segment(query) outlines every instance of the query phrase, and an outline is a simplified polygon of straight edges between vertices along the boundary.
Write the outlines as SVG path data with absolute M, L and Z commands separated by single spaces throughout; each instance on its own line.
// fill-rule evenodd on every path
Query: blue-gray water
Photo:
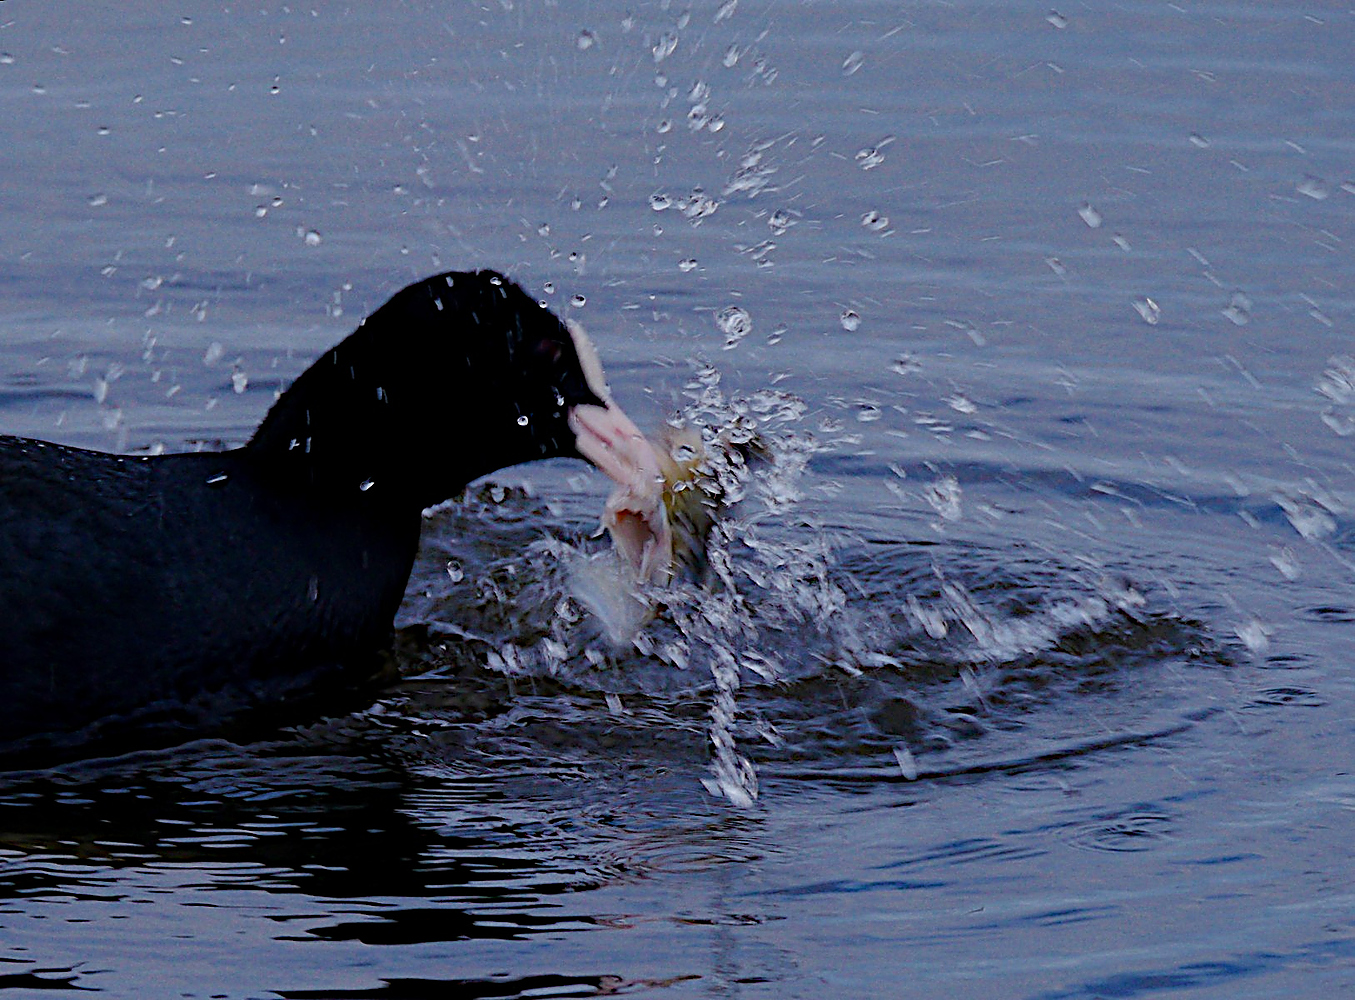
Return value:
M 810 463 L 740 515 L 735 602 L 689 596 L 649 626 L 647 649 L 612 655 L 562 587 L 559 545 L 589 535 L 606 493 L 600 476 L 569 464 L 514 471 L 432 518 L 401 623 L 405 683 L 362 712 L 263 737 L 0 778 L 0 993 L 97 990 L 110 997 L 654 996 L 659 997 L 1331 997 L 1355 988 L 1354 784 L 1355 306 L 1355 12 L 1342 3 L 1184 3 L 846 2 L 224 4 L 9 2 L 0 14 L 0 430 L 112 450 L 207 448 L 244 439 L 282 385 L 403 283 L 442 269 L 494 266 L 591 329 L 620 400 L 644 425 L 778 391 L 773 431 Z M 719 796 L 710 743 L 716 653 L 742 667 L 732 736 L 758 780 L 757 803 L 741 809 Z

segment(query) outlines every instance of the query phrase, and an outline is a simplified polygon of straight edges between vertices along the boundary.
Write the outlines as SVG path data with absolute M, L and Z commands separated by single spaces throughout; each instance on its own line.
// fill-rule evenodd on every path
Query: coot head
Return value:
M 570 414 L 582 406 L 614 413 L 594 350 L 580 327 L 562 321 L 506 277 L 491 271 L 440 274 L 405 288 L 364 321 L 351 336 L 320 358 L 278 401 L 251 442 L 250 450 L 328 490 L 361 490 L 372 502 L 384 497 L 429 506 L 455 495 L 471 480 L 500 468 L 545 457 L 582 457 Z

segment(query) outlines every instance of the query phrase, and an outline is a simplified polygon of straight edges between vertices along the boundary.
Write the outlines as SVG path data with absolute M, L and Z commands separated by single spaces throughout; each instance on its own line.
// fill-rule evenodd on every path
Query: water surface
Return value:
M 748 416 L 783 459 L 757 473 L 717 552 L 729 559 L 724 588 L 679 590 L 631 649 L 613 649 L 568 589 L 567 549 L 590 546 L 606 484 L 569 462 L 507 472 L 429 517 L 396 648 L 406 678 L 370 705 L 278 732 L 0 777 L 0 991 L 178 997 L 688 996 L 1329 997 L 1355 985 L 1349 834 L 1355 802 L 1351 495 L 1355 392 L 1352 220 L 1355 215 L 1355 16 L 1335 5 L 1138 3 L 1049 10 L 1016 3 L 739 2 L 330 6 L 11 3 L 0 8 L 0 295 L 0 430 L 115 451 L 217 447 L 245 440 L 280 388 L 399 286 L 438 270 L 493 266 L 593 332 L 621 402 L 648 428 L 676 416 L 714 427 Z

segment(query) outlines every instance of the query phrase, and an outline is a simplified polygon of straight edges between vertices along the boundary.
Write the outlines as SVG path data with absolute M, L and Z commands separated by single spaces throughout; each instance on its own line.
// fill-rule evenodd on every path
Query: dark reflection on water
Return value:
M 626 995 L 642 990 L 666 987 L 692 977 L 682 977 L 670 981 L 630 980 L 617 976 L 568 977 L 555 975 L 498 980 L 418 980 L 402 979 L 388 981 L 384 986 L 368 990 L 320 991 L 284 991 L 276 994 L 286 1000 L 321 1000 L 351 998 L 389 998 L 393 1000 L 442 1000 L 447 997 L 485 998 L 550 997 L 584 997 Z

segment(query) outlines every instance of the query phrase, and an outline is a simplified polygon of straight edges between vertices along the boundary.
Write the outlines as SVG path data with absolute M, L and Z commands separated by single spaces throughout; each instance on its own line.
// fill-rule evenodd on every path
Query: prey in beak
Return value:
M 672 573 L 673 539 L 664 504 L 664 478 L 659 453 L 641 431 L 612 400 L 596 351 L 580 324 L 566 322 L 589 387 L 605 405 L 580 404 L 572 407 L 568 418 L 578 452 L 617 484 L 605 507 L 602 522 L 611 535 L 615 549 L 637 583 L 667 582 Z
M 602 522 L 609 532 L 618 553 L 639 583 L 667 582 L 671 570 L 673 541 L 663 501 L 664 478 L 655 448 L 629 418 L 612 402 L 605 406 L 579 405 L 570 412 L 569 423 L 576 436 L 576 448 L 581 454 L 612 479 L 616 486 L 605 507 Z

